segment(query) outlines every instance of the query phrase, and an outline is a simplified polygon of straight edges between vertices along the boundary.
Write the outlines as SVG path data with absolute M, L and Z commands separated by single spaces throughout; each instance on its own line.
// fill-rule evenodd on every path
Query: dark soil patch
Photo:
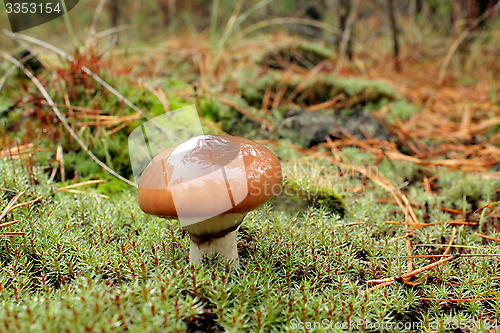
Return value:
M 325 111 L 319 111 L 291 110 L 285 114 L 286 126 L 282 136 L 291 137 L 293 143 L 309 148 L 324 142 L 328 139 L 334 140 L 340 138 L 350 135 L 357 139 L 366 139 L 365 133 L 381 141 L 389 140 L 391 136 L 379 122 L 375 117 L 373 117 L 370 111 L 362 108 L 358 108 L 344 112 L 340 112 L 331 110 Z
M 186 332 L 224 332 L 223 327 L 217 323 L 217 316 L 211 309 L 207 307 L 203 307 L 203 311 L 198 314 L 189 316 L 183 319 L 183 320 L 187 327 Z
M 308 214 L 309 208 L 323 209 L 328 212 L 342 216 L 344 216 L 345 212 L 344 204 L 339 196 L 333 193 L 327 193 L 326 189 L 318 189 L 306 190 L 294 185 L 285 185 L 285 190 L 280 194 L 274 197 L 271 202 L 275 209 L 283 211 L 290 215 L 303 214 Z
M 322 62 L 332 58 L 334 55 L 332 51 L 319 44 L 295 44 L 293 45 L 289 45 L 278 48 L 265 53 L 262 56 L 258 61 L 259 64 L 274 69 L 285 70 L 293 65 L 308 69 L 312 69 Z

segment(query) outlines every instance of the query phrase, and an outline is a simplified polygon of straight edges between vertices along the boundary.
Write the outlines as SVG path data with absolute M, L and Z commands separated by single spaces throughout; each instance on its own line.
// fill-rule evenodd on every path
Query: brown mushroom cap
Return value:
M 162 217 L 208 218 L 223 214 L 240 213 L 245 213 L 255 209 L 262 205 L 281 190 L 282 178 L 282 172 L 280 162 L 272 152 L 262 145 L 247 139 L 232 136 L 204 135 L 189 140 L 176 146 L 170 148 L 157 155 L 149 164 L 141 175 L 138 186 L 138 198 L 140 208 L 146 213 Z

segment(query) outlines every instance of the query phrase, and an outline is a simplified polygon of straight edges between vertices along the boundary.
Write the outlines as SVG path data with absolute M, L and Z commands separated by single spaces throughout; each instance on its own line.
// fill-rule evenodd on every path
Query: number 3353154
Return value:
M 60 3 L 49 3 L 51 2 L 36 4 L 38 3 L 13 3 L 5 2 L 7 14 L 44 14 L 59 13 L 61 12 Z

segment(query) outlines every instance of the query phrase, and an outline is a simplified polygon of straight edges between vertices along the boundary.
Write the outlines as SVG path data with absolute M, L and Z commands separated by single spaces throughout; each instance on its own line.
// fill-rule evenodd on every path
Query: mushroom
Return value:
M 239 267 L 236 238 L 236 230 L 241 223 L 246 213 L 259 207 L 269 200 L 274 194 L 280 193 L 282 181 L 282 169 L 279 161 L 273 153 L 262 145 L 247 139 L 232 136 L 202 135 L 188 140 L 162 152 L 152 159 L 140 177 L 138 185 L 138 199 L 140 208 L 146 213 L 166 218 L 176 218 L 190 235 L 190 261 L 198 264 L 204 254 L 215 252 L 232 261 L 235 267 Z

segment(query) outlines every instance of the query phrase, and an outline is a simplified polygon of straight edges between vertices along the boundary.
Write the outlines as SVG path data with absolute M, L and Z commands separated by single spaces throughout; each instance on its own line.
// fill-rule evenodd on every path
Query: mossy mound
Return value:
M 259 54 L 255 61 L 260 65 L 275 69 L 286 69 L 293 65 L 309 69 L 313 68 L 322 62 L 336 58 L 336 53 L 330 48 L 321 43 L 308 42 L 285 44 L 278 47 L 274 46 L 270 49 L 266 49 L 263 53 Z
M 337 215 L 343 217 L 346 211 L 342 197 L 336 193 L 331 189 L 304 183 L 304 181 L 300 179 L 285 179 L 282 193 L 276 196 L 272 201 L 273 206 L 279 211 L 283 211 L 290 215 L 293 215 L 301 213 L 306 214 L 312 208 L 323 210 L 328 213 L 332 213 Z
M 378 103 L 384 99 L 388 101 L 394 100 L 400 98 L 399 94 L 388 84 L 379 80 L 371 80 L 363 78 L 355 78 L 337 77 L 332 74 L 317 74 L 310 77 L 306 77 L 296 74 L 290 75 L 286 75 L 278 71 L 269 70 L 262 74 L 256 74 L 248 70 L 246 70 L 236 73 L 237 83 L 237 87 L 242 96 L 251 106 L 260 107 L 262 103 L 263 97 L 267 89 L 274 91 L 278 89 L 285 89 L 282 99 L 293 103 L 297 105 L 305 106 L 317 104 L 328 101 L 337 96 L 342 99 L 342 107 L 349 108 L 358 105 L 362 105 Z

